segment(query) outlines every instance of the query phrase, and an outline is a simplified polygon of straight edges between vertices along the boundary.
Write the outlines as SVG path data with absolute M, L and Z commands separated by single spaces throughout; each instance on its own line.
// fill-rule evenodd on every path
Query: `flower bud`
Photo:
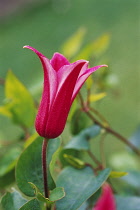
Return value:
M 79 60 L 75 62 L 70 64 L 68 60 L 64 56 L 59 53 L 54 54 L 51 60 L 47 58 L 37 50 L 29 46 L 24 46 L 24 48 L 30 49 L 36 53 L 40 59 L 43 67 L 44 75 L 44 86 L 42 96 L 37 116 L 36 117 L 35 126 L 37 131 L 40 136 L 47 138 L 56 138 L 62 133 L 65 126 L 68 114 L 73 101 L 75 98 L 81 87 L 88 77 L 95 71 L 101 67 L 107 66 L 105 65 L 96 66 L 92 68 L 88 69 L 88 61 L 84 60 Z

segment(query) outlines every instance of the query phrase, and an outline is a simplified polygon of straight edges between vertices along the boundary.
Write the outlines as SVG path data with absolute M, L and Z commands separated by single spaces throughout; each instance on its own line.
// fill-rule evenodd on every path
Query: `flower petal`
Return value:
M 54 69 L 54 70 L 58 71 L 61 67 L 65 65 L 69 65 L 70 63 L 69 62 L 62 54 L 58 53 L 54 53 L 54 54 L 51 60 L 50 61 L 51 64 Z
M 82 72 L 85 65 L 86 67 L 88 62 L 85 60 L 79 60 L 69 65 L 64 66 L 59 70 L 57 74 L 58 82 L 59 86 L 58 87 L 58 92 L 60 87 L 61 88 L 67 77 L 69 77 L 69 75 L 73 72 L 71 71 L 75 71 L 75 67 L 81 63 L 85 62 L 83 63 L 85 63 L 81 69 L 78 76 L 78 78 L 80 74 L 81 76 L 81 70 Z M 84 70 L 85 72 L 85 69 Z
M 79 74 L 82 68 L 85 63 L 85 61 L 79 61 L 72 65 L 66 66 L 66 72 L 67 72 L 71 72 L 65 76 L 63 81 L 60 86 L 54 101 L 50 110 L 49 116 L 46 127 L 46 135 L 49 139 L 50 135 L 52 139 L 60 135 L 62 132 L 64 128 L 68 114 L 71 104 L 71 99 L 75 85 L 76 82 Z M 70 67 L 70 71 L 69 70 Z
M 54 96 L 56 93 L 57 85 L 58 87 L 57 75 L 55 71 L 52 67 L 48 58 L 47 58 L 42 54 L 34 48 L 30 46 L 26 45 L 28 46 L 24 46 L 24 48 L 27 48 L 33 51 L 37 54 L 41 61 L 43 67 L 44 73 L 44 87 L 45 91 L 47 94 L 48 95 L 47 98 L 45 97 L 49 104 L 53 102 Z
M 85 72 L 81 75 L 80 73 L 80 75 L 76 83 L 76 84 L 72 97 L 72 103 L 73 101 L 74 100 L 76 96 L 83 84 L 90 75 L 95 71 L 102 67 L 109 67 L 106 65 L 98 65 L 100 66 L 95 66 L 95 67 L 88 69 L 85 68 Z
M 42 134 L 45 129 L 46 124 L 48 117 L 50 109 L 50 105 L 52 104 L 55 97 L 56 92 L 57 88 L 58 85 L 56 72 L 52 67 L 48 59 L 42 54 L 34 48 L 29 46 L 24 46 L 24 48 L 26 48 L 30 49 L 36 53 L 40 59 L 43 67 L 44 73 L 44 85 L 41 102 L 39 108 L 35 123 L 36 129 L 41 136 L 44 134 Z
M 36 118 L 35 124 L 36 128 L 36 129 L 41 136 L 44 136 L 45 134 L 45 130 L 49 114 L 51 108 L 51 104 L 53 103 L 57 90 L 57 78 L 55 73 L 56 73 L 50 64 L 48 60 L 44 57 L 42 57 L 41 60 L 43 66 L 44 72 L 44 87 L 42 95 L 42 97 L 38 111 Z

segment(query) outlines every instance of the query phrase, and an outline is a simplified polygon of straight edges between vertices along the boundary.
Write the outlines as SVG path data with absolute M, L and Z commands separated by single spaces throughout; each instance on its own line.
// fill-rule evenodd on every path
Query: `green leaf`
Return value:
M 5 94 L 8 102 L 7 103 L 5 106 L 5 107 L 7 110 L 7 112 L 10 112 L 12 116 L 13 121 L 16 123 L 26 127 L 29 127 L 33 125 L 35 117 L 35 107 L 33 99 L 29 92 L 25 87 L 16 77 L 12 72 L 13 71 L 9 71 L 6 78 L 5 87 Z
M 72 104 L 68 117 L 68 121 L 71 121 L 73 115 L 75 111 L 78 106 L 78 103 L 76 98 Z
M 48 199 L 50 198 L 45 198 L 44 196 L 39 190 L 33 183 L 29 182 L 29 183 L 34 190 L 35 196 L 38 200 L 44 202 L 49 205 L 53 203 L 53 202 Z
M 106 93 L 104 92 L 96 94 L 91 94 L 89 98 L 90 102 L 95 102 L 99 100 L 100 100 L 106 96 Z
M 33 183 L 29 182 L 29 183 L 34 190 L 35 194 L 36 197 L 39 201 L 44 202 L 49 206 L 51 205 L 56 201 L 62 199 L 65 195 L 64 188 L 60 187 L 54 188 L 50 193 L 50 194 L 49 198 L 45 198 L 44 196 L 39 190 Z
M 97 59 L 97 55 L 99 57 L 101 54 L 105 52 L 108 47 L 110 39 L 110 35 L 106 33 L 107 34 L 104 34 L 98 38 L 98 39 L 91 42 L 84 47 L 80 52 L 77 57 L 73 59 L 77 60 L 82 59 L 89 60 L 91 56 L 93 57 L 95 55 Z
M 89 120 L 89 119 L 85 112 L 80 109 L 77 109 L 73 114 L 73 116 L 72 116 L 70 125 L 71 133 L 74 135 L 78 134 L 80 131 L 87 127 Z
M 72 156 L 72 155 L 65 154 L 63 155 L 67 162 L 72 166 L 76 168 L 81 169 L 85 167 L 85 163 L 81 160 Z
M 0 177 L 0 187 L 1 189 L 4 188 L 14 182 L 15 182 L 15 170 L 14 169 L 10 171 L 4 175 L 5 176 Z
M 25 149 L 27 147 L 32 143 L 33 143 L 34 140 L 37 139 L 38 135 L 39 137 L 38 133 L 35 133 L 31 135 L 26 141 L 24 145 Z
M 117 210 L 125 210 L 123 209 L 130 210 L 139 210 L 140 208 L 140 198 L 135 196 L 129 196 L 125 197 L 121 196 L 116 196 L 116 198 Z
M 11 112 L 5 107 L 7 106 L 0 106 L 0 114 L 8 117 L 11 118 L 12 116 Z
M 78 210 L 84 210 L 88 209 L 88 202 L 84 202 L 82 205 L 82 206 L 79 207 Z
M 88 206 L 93 207 L 101 195 L 102 191 L 102 188 L 101 188 L 96 191 L 98 192 L 96 192 L 87 200 Z
M 29 201 L 20 208 L 19 210 L 42 210 L 41 206 L 39 202 L 35 197 L 34 199 L 33 199 Z
M 42 165 L 41 155 L 42 147 L 42 138 L 38 137 L 35 141 L 24 150 L 19 159 L 17 163 L 16 170 L 16 178 L 17 184 L 19 188 L 25 195 L 33 197 L 34 195 L 34 191 L 28 182 L 32 182 L 33 183 L 39 188 L 40 192 L 44 193 L 43 192 L 43 188 L 44 190 L 43 184 Z
M 66 191 L 66 196 L 62 199 L 61 200 L 56 202 L 56 204 L 57 210 L 75 210 L 77 209 L 89 198 L 99 189 L 106 180 L 108 177 L 110 173 L 110 169 L 106 169 L 101 172 L 97 177 L 93 174 L 93 170 L 89 167 L 79 170 L 71 167 L 66 167 L 60 174 L 57 181 L 57 187 L 64 187 L 65 193 Z
M 9 172 L 14 168 L 17 161 L 18 156 L 19 157 L 21 150 L 19 147 L 14 147 L 16 148 L 12 148 L 8 150 L 7 151 L 1 158 L 0 161 L 0 177 L 4 176 L 5 174 Z
M 3 209 L 4 210 L 17 210 L 23 205 L 27 202 L 27 200 L 21 196 L 21 195 L 18 191 L 14 190 L 14 192 L 10 193 L 11 192 L 7 192 L 2 198 L 1 202 Z
M 61 49 L 62 53 L 68 58 L 70 58 L 74 56 L 78 51 L 80 48 L 82 44 L 83 39 L 85 35 L 86 30 L 84 29 L 86 28 L 82 27 L 77 30 L 79 31 L 75 31 L 77 32 L 73 34 L 63 45 Z
M 49 197 L 50 201 L 54 201 L 52 202 L 57 201 L 61 199 L 65 196 L 65 192 L 63 187 L 58 187 L 54 189 L 53 188 L 53 192 L 52 190 Z
M 59 160 L 60 158 L 61 164 L 64 166 L 62 167 L 68 166 L 71 164 L 69 163 L 68 162 L 64 156 L 67 155 L 73 156 L 76 157 L 80 157 L 78 156 L 83 154 L 83 151 L 74 149 L 62 149 L 59 155 Z
M 128 175 L 128 173 L 127 172 L 115 171 L 111 171 L 110 176 L 108 177 L 113 178 L 120 178 L 120 177 Z
M 86 81 L 86 85 L 87 89 L 91 89 L 91 88 L 93 84 L 93 80 L 91 75 L 89 78 L 88 76 L 88 79 Z
M 49 189 L 52 190 L 56 187 L 55 183 L 54 181 L 56 176 L 54 175 L 54 171 L 56 160 L 58 157 L 60 150 L 60 148 L 61 142 L 59 138 L 54 138 L 56 139 L 50 139 L 48 143 L 47 155 L 47 159 L 48 163 L 47 162 L 48 169 L 48 173 L 49 185 Z
M 98 125 L 94 125 L 90 127 L 85 129 L 78 134 L 77 136 L 73 137 L 65 147 L 65 149 L 69 149 L 84 150 L 88 150 L 89 148 L 89 141 L 87 141 L 91 138 L 93 138 L 100 134 L 101 130 L 101 129 Z
M 29 182 L 31 182 L 35 185 L 36 185 L 40 192 L 43 193 L 44 189 L 43 183 L 42 164 L 42 140 L 44 140 L 40 137 L 38 137 L 35 141 L 26 148 L 21 155 L 17 163 L 16 170 L 16 178 L 17 184 L 19 188 L 25 195 L 33 197 L 34 196 L 34 192 L 33 188 L 29 185 Z M 48 181 L 49 189 L 51 190 L 55 188 L 55 184 L 53 179 L 52 176 L 53 171 L 56 158 L 58 154 L 58 149 L 60 145 L 60 140 L 58 139 L 50 139 L 48 143 L 47 155 L 47 159 L 48 163 L 47 162 L 48 172 Z

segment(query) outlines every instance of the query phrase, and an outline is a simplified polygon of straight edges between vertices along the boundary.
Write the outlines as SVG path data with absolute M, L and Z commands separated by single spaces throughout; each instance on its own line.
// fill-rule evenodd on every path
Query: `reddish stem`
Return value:
M 89 111 L 85 110 L 86 114 L 90 117 L 93 122 L 103 128 L 109 133 L 113 135 L 119 139 L 132 149 L 136 154 L 140 156 L 140 150 L 135 147 L 135 145 L 134 145 L 125 138 L 120 134 L 118 133 L 110 127 L 106 126 L 108 127 L 105 126 L 101 123 L 95 118 L 93 116 Z
M 46 139 L 43 140 L 42 149 L 42 166 L 43 174 L 44 188 L 45 197 L 48 198 L 49 198 L 49 193 L 48 184 L 47 169 L 47 158 L 46 153 L 48 142 L 48 140 Z
M 134 145 L 124 137 L 120 134 L 114 130 L 108 125 L 105 125 L 103 124 L 99 121 L 91 114 L 89 110 L 90 110 L 90 108 L 86 106 L 85 106 L 83 98 L 81 94 L 79 92 L 79 95 L 78 93 L 79 97 L 81 104 L 82 107 L 85 112 L 93 122 L 101 127 L 107 131 L 105 132 L 107 132 L 113 135 L 124 143 L 132 149 L 136 154 L 140 156 L 140 150 Z
M 97 165 L 103 168 L 101 163 L 94 155 L 89 149 L 88 152 L 89 155 L 96 164 Z

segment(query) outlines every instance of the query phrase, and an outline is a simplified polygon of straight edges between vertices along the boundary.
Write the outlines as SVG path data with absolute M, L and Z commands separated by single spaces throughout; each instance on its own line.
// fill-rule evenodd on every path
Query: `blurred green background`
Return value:
M 140 9 L 140 2 L 137 0 L 56 0 L 41 0 L 39 1 L 26 1 L 17 7 L 15 2 L 15 9 L 10 1 L 7 1 L 7 5 L 9 9 L 2 13 L 0 20 L 0 77 L 5 78 L 8 69 L 12 69 L 15 74 L 30 90 L 35 97 L 40 91 L 40 84 L 43 79 L 43 75 L 40 62 L 34 53 L 26 49 L 21 48 L 25 45 L 30 45 L 34 47 L 50 58 L 54 52 L 59 51 L 62 44 L 66 40 L 81 26 L 86 27 L 87 31 L 85 43 L 89 41 L 97 38 L 104 33 L 110 33 L 111 37 L 110 45 L 107 51 L 101 59 L 106 60 L 110 68 L 106 69 L 117 76 L 118 82 L 116 89 L 116 94 L 108 94 L 102 101 L 102 103 L 96 105 L 96 109 L 102 113 L 114 128 L 128 138 L 136 128 L 139 123 L 140 113 L 139 109 L 140 101 L 139 87 L 140 88 L 139 58 L 138 54 L 140 49 L 139 38 L 140 33 L 139 29 L 140 17 L 139 13 Z M 20 134 L 20 129 L 12 124 L 12 122 L 4 117 L 0 116 L 0 139 L 14 139 Z M 122 144 L 117 140 L 114 141 L 114 137 L 110 137 L 107 142 L 107 148 L 111 143 L 111 151 L 122 148 Z M 4 88 L 0 85 L 0 104 L 2 104 L 4 97 Z

